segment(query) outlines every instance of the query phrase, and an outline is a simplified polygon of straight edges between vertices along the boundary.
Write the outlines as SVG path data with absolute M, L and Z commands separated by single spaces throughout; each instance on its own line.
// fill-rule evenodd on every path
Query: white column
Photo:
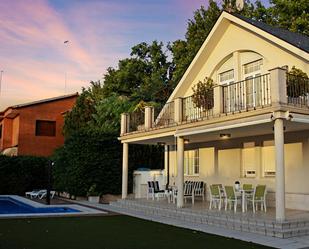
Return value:
M 279 221 L 284 221 L 285 219 L 285 173 L 284 152 L 284 132 L 283 119 L 279 118 L 277 118 L 274 122 L 274 137 L 275 143 L 276 165 L 276 220 Z
M 153 120 L 153 107 L 149 106 L 146 106 L 145 109 L 145 118 L 144 122 L 145 126 L 145 130 L 150 130 L 148 129 L 152 128 Z
M 169 147 L 168 145 L 164 145 L 164 171 L 166 178 L 166 185 L 169 184 L 170 178 L 170 174 L 169 159 Z
M 123 166 L 122 173 L 122 199 L 125 199 L 127 197 L 128 191 L 128 143 L 123 143 L 123 163 L 122 161 Z
M 177 196 L 177 207 L 181 208 L 184 204 L 184 139 L 181 137 L 177 137 L 177 187 L 178 191 Z

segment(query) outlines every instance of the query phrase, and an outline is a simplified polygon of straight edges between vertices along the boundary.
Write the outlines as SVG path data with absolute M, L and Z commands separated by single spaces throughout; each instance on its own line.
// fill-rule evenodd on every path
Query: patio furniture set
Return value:
M 178 190 L 176 186 L 169 186 L 169 187 L 165 189 L 161 189 L 160 190 L 158 181 L 148 181 L 148 184 L 147 199 L 151 198 L 152 200 L 156 199 L 158 200 L 162 198 L 167 198 L 167 199 L 169 203 L 171 202 L 176 203 L 177 196 Z M 184 186 L 184 199 L 186 203 L 187 199 L 192 199 L 192 203 L 193 205 L 196 197 L 201 197 L 204 202 L 205 198 L 205 183 L 201 181 L 185 181 Z
M 213 206 L 220 210 L 223 203 L 226 211 L 228 206 L 231 208 L 233 207 L 235 213 L 237 210 L 237 203 L 241 203 L 242 208 L 242 212 L 246 212 L 247 210 L 248 203 L 252 204 L 252 208 L 254 213 L 258 210 L 258 204 L 262 205 L 261 206 L 261 210 L 265 212 L 267 211 L 266 204 L 266 193 L 267 195 L 266 185 L 258 185 L 254 188 L 252 184 L 243 184 L 242 188 L 240 185 L 235 184 L 235 186 L 224 186 L 221 184 L 213 184 L 209 186 L 210 198 L 210 202 L 209 209 L 212 209 Z
M 245 184 L 241 187 L 238 181 L 237 183 L 236 181 L 235 186 L 224 186 L 221 184 L 213 184 L 209 186 L 209 190 L 210 200 L 209 209 L 218 208 L 220 211 L 224 203 L 224 209 L 226 210 L 233 207 L 235 213 L 237 210 L 237 205 L 241 203 L 242 213 L 247 211 L 248 204 L 251 204 L 254 214 L 258 208 L 259 203 L 261 208 L 265 213 L 267 211 L 266 204 L 266 196 L 267 192 L 266 185 L 258 185 L 254 188 L 252 184 Z M 166 198 L 170 204 L 171 200 L 175 204 L 177 199 L 178 190 L 176 186 L 170 186 L 164 189 L 160 189 L 158 181 L 148 181 L 147 199 L 158 200 Z M 196 197 L 201 197 L 204 202 L 205 198 L 205 194 L 206 184 L 202 181 L 184 181 L 184 200 L 191 199 L 193 205 Z

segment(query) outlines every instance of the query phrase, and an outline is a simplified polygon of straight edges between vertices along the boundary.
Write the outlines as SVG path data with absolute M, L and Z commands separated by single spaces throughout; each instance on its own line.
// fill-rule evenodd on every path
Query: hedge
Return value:
M 67 138 L 63 147 L 57 150 L 53 157 L 55 163 L 53 171 L 54 183 L 54 188 L 59 191 L 64 191 L 76 196 L 85 196 L 90 188 L 95 184 L 97 193 L 106 194 L 121 194 L 122 170 L 122 145 L 115 136 L 103 134 L 92 134 L 80 132 Z M 140 167 L 159 168 L 163 168 L 163 151 L 161 147 L 155 146 L 129 145 L 129 191 L 132 191 L 132 176 L 133 170 Z
M 46 189 L 48 180 L 47 173 L 48 158 L 41 157 L 27 156 L 21 156 L 11 157 L 0 155 L 0 195 L 9 194 L 24 195 L 26 191 L 30 191 L 34 189 Z

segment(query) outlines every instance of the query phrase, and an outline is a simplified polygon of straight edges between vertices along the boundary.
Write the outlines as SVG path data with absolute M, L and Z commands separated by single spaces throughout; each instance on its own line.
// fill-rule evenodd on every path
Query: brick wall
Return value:
M 21 108 L 19 108 L 19 126 L 18 149 L 18 155 L 27 155 L 46 156 L 50 156 L 56 148 L 60 147 L 64 142 L 64 137 L 62 131 L 64 120 L 62 113 L 72 108 L 76 100 L 76 96 L 72 97 L 54 101 L 43 103 Z M 54 137 L 42 136 L 36 136 L 35 132 L 36 128 L 36 120 L 41 120 L 56 121 L 56 134 Z

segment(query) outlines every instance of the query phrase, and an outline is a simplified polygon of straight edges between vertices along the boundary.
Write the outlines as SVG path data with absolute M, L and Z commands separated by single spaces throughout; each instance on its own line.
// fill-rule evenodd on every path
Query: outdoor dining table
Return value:
M 242 212 L 244 213 L 246 210 L 246 193 L 249 194 L 253 194 L 254 190 L 255 189 L 252 189 L 248 190 L 250 189 L 243 190 L 245 189 L 240 189 L 236 192 L 239 192 L 241 194 L 242 202 Z

